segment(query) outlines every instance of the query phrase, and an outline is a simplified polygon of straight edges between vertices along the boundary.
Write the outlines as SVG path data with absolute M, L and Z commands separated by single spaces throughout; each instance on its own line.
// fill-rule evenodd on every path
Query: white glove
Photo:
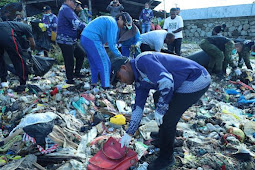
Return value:
M 120 143 L 121 143 L 121 147 L 122 149 L 124 145 L 125 146 L 128 147 L 131 140 L 131 136 L 129 134 L 125 133 L 123 137 L 122 136 Z
M 155 121 L 156 121 L 158 126 L 160 126 L 163 122 L 163 116 L 165 115 L 162 115 L 155 111 L 154 115 L 155 113 L 154 117 L 155 115 Z
M 1 85 L 2 88 L 8 88 L 9 87 L 9 83 L 7 82 L 2 82 Z
M 239 76 L 242 74 L 241 70 L 238 68 L 234 70 L 236 75 Z

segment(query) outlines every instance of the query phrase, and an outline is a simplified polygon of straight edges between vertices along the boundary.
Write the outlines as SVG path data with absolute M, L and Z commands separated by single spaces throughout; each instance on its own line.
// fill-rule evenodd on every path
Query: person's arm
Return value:
M 150 15 L 150 19 L 151 21 L 154 16 L 153 11 L 151 10 Z
M 157 105 L 156 103 L 156 108 L 155 112 L 156 112 L 161 115 L 164 115 L 168 109 L 170 101 L 171 101 L 173 95 L 174 89 L 174 82 L 172 74 L 167 71 L 163 65 L 159 62 L 158 62 L 157 58 L 152 55 L 148 58 L 147 59 L 143 57 L 138 60 L 137 67 L 142 69 L 139 71 L 143 72 L 152 83 L 157 85 L 160 95 Z
M 107 31 L 107 35 L 108 43 L 109 48 L 114 55 L 115 57 L 119 57 L 122 56 L 116 45 L 117 43 L 118 30 L 118 26 L 117 25 L 113 25 L 111 22 L 112 26 L 111 24 L 111 29 L 105 30 Z
M 124 9 L 123 5 L 119 3 L 119 9 L 120 11 L 124 10 Z
M 51 26 L 55 28 L 57 28 L 58 19 L 55 15 L 52 22 L 52 25 Z
M 111 3 L 107 6 L 106 10 L 109 11 L 113 10 L 112 9 L 112 7 Z
M 171 33 L 177 33 L 181 31 L 182 31 L 183 28 L 180 28 L 176 30 Z
M 139 126 L 141 120 L 143 116 L 143 111 L 146 100 L 148 96 L 149 90 L 136 87 L 136 96 L 135 103 L 131 117 L 131 118 L 128 129 L 126 131 L 127 134 L 132 135 L 135 133 Z
M 177 33 L 183 30 L 184 24 L 183 23 L 183 19 L 182 18 L 178 16 L 179 20 L 178 27 L 180 27 L 176 30 L 172 32 L 174 33 Z
M 34 50 L 36 46 L 35 42 L 33 37 L 29 37 L 28 39 L 30 44 L 31 50 Z
M 137 28 L 136 27 L 137 31 L 137 32 L 135 36 L 135 40 L 134 44 L 138 46 L 139 46 L 140 43 L 141 45 L 140 41 L 141 43 L 141 38 L 139 29 Z
M 154 48 L 156 49 L 153 49 L 157 52 L 160 52 L 162 48 L 164 43 L 160 42 L 159 42 L 155 40 L 154 43 Z
M 163 27 L 164 30 L 168 31 L 168 24 L 166 20 L 167 19 L 165 19 Z
M 83 30 L 85 27 L 86 26 L 85 23 L 81 22 L 78 18 L 76 14 L 70 9 L 68 9 L 64 11 L 65 15 L 65 16 L 70 23 L 72 24 L 75 29 L 79 30 Z
M 143 10 L 142 10 L 139 17 L 139 18 L 140 23 L 143 18 Z

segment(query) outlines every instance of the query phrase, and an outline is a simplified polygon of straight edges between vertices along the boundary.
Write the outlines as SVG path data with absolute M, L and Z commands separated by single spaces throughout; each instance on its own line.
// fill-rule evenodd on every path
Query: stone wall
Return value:
M 255 17 L 253 16 L 250 16 L 246 17 L 242 17 L 224 18 L 210 19 L 190 20 L 184 20 L 184 28 L 183 32 L 184 36 L 184 40 L 191 41 L 198 41 L 206 37 L 211 36 L 212 31 L 215 26 L 219 25 L 226 24 L 226 31 L 222 34 L 225 36 L 231 38 L 235 38 L 250 39 L 254 40 L 255 38 Z

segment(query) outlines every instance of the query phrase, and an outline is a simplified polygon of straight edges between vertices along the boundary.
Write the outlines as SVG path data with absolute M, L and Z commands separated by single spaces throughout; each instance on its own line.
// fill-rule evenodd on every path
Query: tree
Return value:
M 5 5 L 9 3 L 18 2 L 20 1 L 18 0 L 0 0 L 0 7 Z

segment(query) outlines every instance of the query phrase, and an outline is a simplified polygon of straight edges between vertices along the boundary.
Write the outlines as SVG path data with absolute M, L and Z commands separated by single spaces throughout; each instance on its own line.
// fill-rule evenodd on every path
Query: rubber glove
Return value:
M 242 74 L 241 70 L 238 68 L 234 70 L 236 75 L 239 76 Z
M 124 145 L 125 146 L 128 147 L 131 140 L 131 136 L 129 134 L 125 133 L 123 137 L 122 136 L 120 143 L 121 143 L 121 147 L 122 149 Z
M 155 121 L 156 121 L 158 126 L 160 126 L 163 122 L 163 116 L 165 115 L 162 115 L 155 111 L 154 115 L 155 117 Z

